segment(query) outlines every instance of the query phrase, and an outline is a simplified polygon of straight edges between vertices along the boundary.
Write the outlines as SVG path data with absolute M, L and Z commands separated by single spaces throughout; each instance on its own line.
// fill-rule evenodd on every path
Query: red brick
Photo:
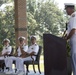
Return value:
M 23 30 L 19 30 L 19 28 L 26 28 L 27 29 L 27 25 L 26 14 L 26 0 L 14 0 L 15 6 L 15 27 L 16 31 L 15 29 L 16 38 L 16 42 L 18 45 L 18 38 L 19 36 L 23 36 L 27 38 L 27 30 L 25 30 L 21 31 Z

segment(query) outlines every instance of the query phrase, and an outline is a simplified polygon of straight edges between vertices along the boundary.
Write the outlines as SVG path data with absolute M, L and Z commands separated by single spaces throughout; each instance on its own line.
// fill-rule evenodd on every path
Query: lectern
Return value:
M 67 57 L 66 53 L 67 55 L 66 50 L 66 41 L 63 39 L 59 37 L 55 36 L 51 34 L 44 34 L 43 37 L 43 41 L 44 45 L 43 43 L 44 51 L 44 69 L 45 73 L 44 71 L 45 75 L 67 75 Z

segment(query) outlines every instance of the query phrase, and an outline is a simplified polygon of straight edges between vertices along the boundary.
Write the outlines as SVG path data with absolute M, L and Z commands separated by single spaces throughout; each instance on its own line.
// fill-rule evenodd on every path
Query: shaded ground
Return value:
M 44 75 L 43 71 L 41 74 L 38 73 L 40 72 L 34 73 L 33 71 L 29 71 L 31 72 L 27 74 L 29 75 Z M 17 75 L 15 74 L 10 74 L 0 73 L 0 75 Z
M 29 71 L 31 71 L 27 74 L 30 75 L 44 75 L 44 64 L 43 59 L 44 61 L 43 56 L 44 55 L 41 55 L 40 60 L 40 66 L 41 74 L 39 74 L 38 70 L 38 66 L 37 65 L 35 66 L 36 72 L 36 73 L 33 72 L 33 68 L 31 64 L 29 67 Z M 10 74 L 0 73 L 0 75 L 18 75 L 16 74 Z M 13 67 L 14 69 L 14 65 L 12 65 Z

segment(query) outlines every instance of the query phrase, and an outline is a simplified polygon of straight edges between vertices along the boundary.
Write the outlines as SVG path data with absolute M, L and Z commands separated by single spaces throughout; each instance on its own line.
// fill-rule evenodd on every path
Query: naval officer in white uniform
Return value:
M 6 65 L 6 67 L 10 68 L 8 69 L 10 70 L 5 73 L 8 74 L 16 74 L 13 72 L 12 65 L 14 60 L 16 62 L 16 66 L 17 72 L 15 73 L 21 72 L 19 71 L 23 71 L 22 70 L 19 65 L 20 60 L 18 63 L 17 60 L 19 57 L 24 57 L 22 56 L 26 55 L 26 53 L 28 49 L 28 45 L 26 45 L 26 38 L 22 36 L 21 35 L 18 39 L 19 41 L 19 45 L 17 49 L 17 52 L 12 56 L 5 59 L 5 62 L 7 62 Z
M 33 35 L 31 36 L 31 45 L 29 47 L 27 52 L 27 55 L 24 56 L 24 57 L 19 57 L 19 59 L 17 59 L 17 62 L 19 62 L 19 65 L 21 69 L 23 70 L 21 73 L 18 74 L 18 75 L 23 75 L 24 74 L 24 61 L 30 61 L 30 60 L 33 60 L 33 59 L 36 60 L 36 56 L 33 56 L 33 55 L 37 55 L 38 52 L 39 50 L 39 47 L 38 44 L 36 43 L 36 36 Z M 31 58 L 31 56 L 33 57 Z M 34 58 L 32 59 L 32 58 Z
M 67 13 L 70 17 L 67 27 L 68 28 L 67 31 L 67 37 L 66 35 L 65 39 L 70 41 L 71 53 L 71 57 L 72 67 L 73 75 L 76 75 L 76 18 L 75 5 L 71 3 L 65 3 L 65 9 Z
M 0 60 L 4 60 L 4 58 L 8 56 L 8 54 L 9 56 L 12 50 L 12 48 L 9 43 L 10 43 L 10 40 L 6 38 L 6 39 L 3 40 L 3 46 L 4 44 L 3 49 L 0 53 Z
M 4 60 L 6 58 L 10 55 L 12 50 L 12 46 L 10 46 L 10 40 L 6 38 L 3 40 L 3 46 L 4 44 L 2 51 L 0 53 L 0 60 Z M 5 64 L 7 63 L 6 61 Z

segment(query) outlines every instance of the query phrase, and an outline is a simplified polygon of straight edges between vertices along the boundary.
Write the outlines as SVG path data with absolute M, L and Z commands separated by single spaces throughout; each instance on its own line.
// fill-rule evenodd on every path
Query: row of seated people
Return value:
M 35 36 L 31 36 L 30 40 L 31 38 L 31 46 L 28 47 L 28 45 L 26 45 L 26 38 L 22 36 L 21 35 L 18 39 L 19 43 L 19 45 L 17 49 L 17 52 L 14 52 L 16 53 L 11 56 L 9 56 L 12 50 L 12 47 L 10 45 L 10 40 L 8 39 L 4 39 L 3 42 L 4 46 L 2 52 L 0 54 L 0 60 L 4 60 L 6 68 L 6 69 L 9 68 L 9 70 L 6 70 L 5 73 L 8 74 L 15 74 L 22 75 L 26 73 L 26 67 L 24 67 L 24 61 L 34 60 L 33 59 L 35 60 L 37 58 L 34 56 L 31 58 L 32 55 L 36 55 L 38 53 L 39 47 L 37 43 L 36 42 L 36 37 Z M 16 70 L 14 73 L 12 66 L 14 60 L 15 62 L 15 70 Z

